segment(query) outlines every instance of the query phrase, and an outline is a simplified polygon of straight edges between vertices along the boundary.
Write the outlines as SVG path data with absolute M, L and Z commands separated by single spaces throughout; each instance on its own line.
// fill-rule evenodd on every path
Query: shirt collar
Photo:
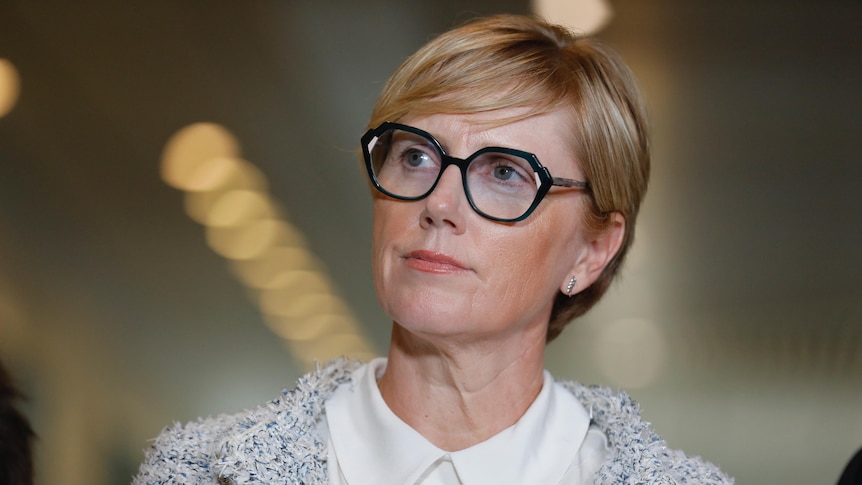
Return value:
M 447 453 L 432 444 L 393 413 L 384 402 L 377 385 L 377 378 L 385 371 L 386 359 L 378 358 L 354 372 L 351 384 L 341 386 L 326 403 L 326 416 L 332 446 L 341 470 L 350 485 L 415 483 L 435 462 Z M 563 476 L 582 445 L 589 426 L 589 415 L 573 395 L 554 382 L 549 373 L 545 370 L 543 387 L 538 396 L 518 422 L 489 439 L 464 450 L 448 453 L 463 485 L 486 483 L 557 483 Z

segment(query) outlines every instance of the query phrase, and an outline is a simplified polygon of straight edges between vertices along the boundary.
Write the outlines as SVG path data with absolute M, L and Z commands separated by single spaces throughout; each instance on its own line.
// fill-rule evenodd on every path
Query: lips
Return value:
M 404 256 L 405 261 L 408 266 L 414 269 L 425 272 L 442 274 L 447 273 L 454 273 L 468 271 L 469 269 L 463 263 L 452 257 L 442 253 L 425 250 L 418 250 L 410 252 Z

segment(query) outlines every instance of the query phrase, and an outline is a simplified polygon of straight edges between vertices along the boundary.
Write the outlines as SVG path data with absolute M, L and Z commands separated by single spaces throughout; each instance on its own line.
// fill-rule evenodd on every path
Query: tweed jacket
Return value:
M 221 415 L 165 429 L 148 450 L 133 485 L 179 484 L 199 485 L 208 484 L 230 485 L 247 484 L 328 484 L 327 444 L 317 431 L 319 422 L 324 418 L 324 403 L 337 387 L 350 381 L 352 372 L 359 364 L 341 360 L 329 364 L 301 378 L 294 389 L 282 391 L 281 396 L 260 407 L 234 414 Z M 732 484 L 733 480 L 712 464 L 667 447 L 665 443 L 640 416 L 638 406 L 628 395 L 600 387 L 589 387 L 570 382 L 562 382 L 593 415 L 593 422 L 607 435 L 610 451 L 595 478 L 595 484 Z

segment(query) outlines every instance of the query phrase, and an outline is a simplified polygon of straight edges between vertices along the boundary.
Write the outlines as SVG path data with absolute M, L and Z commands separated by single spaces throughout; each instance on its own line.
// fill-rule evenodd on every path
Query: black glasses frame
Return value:
M 541 164 L 535 154 L 515 149 L 500 147 L 486 147 L 477 151 L 465 159 L 449 156 L 438 141 L 428 132 L 411 126 L 392 122 L 385 122 L 380 125 L 367 131 L 361 139 L 361 143 L 367 172 L 375 188 L 382 193 L 397 200 L 414 201 L 424 199 L 435 189 L 443 173 L 449 165 L 456 165 L 461 171 L 463 188 L 467 199 L 473 210 L 485 218 L 499 222 L 517 222 L 525 219 L 533 212 L 552 186 L 557 186 L 590 190 L 591 186 L 590 182 L 557 177 L 552 176 L 546 167 Z M 501 218 L 490 215 L 477 208 L 470 193 L 467 181 L 467 170 L 471 162 L 480 155 L 489 152 L 504 153 L 525 159 L 529 164 L 538 178 L 537 190 L 534 200 L 527 210 L 521 216 L 514 218 Z M 430 141 L 440 156 L 442 165 L 436 179 L 427 192 L 417 196 L 409 197 L 392 193 L 381 186 L 374 172 L 370 146 L 375 143 L 380 135 L 391 129 L 396 129 L 416 134 Z

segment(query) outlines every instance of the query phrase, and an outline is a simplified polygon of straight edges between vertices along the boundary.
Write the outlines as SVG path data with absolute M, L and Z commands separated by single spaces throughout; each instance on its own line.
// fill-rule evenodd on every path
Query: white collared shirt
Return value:
M 589 483 L 608 454 L 606 436 L 590 423 L 589 414 L 571 393 L 554 382 L 550 374 L 545 370 L 543 387 L 538 396 L 518 422 L 485 441 L 460 451 L 450 452 L 438 448 L 399 418 L 388 408 L 379 391 L 377 380 L 385 371 L 386 359 L 378 358 L 356 370 L 350 384 L 341 385 L 325 404 L 326 420 L 324 434 L 328 439 L 329 474 L 331 483 L 337 485 L 394 485 L 415 484 L 432 485 L 525 484 L 532 483 L 577 485 Z

